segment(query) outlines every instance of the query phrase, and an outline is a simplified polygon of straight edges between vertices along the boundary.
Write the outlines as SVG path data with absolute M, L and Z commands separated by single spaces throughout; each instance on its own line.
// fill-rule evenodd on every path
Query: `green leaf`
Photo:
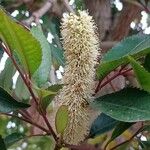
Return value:
M 55 148 L 55 146 L 53 138 L 49 137 L 51 136 L 47 136 L 39 137 L 41 136 L 37 137 L 39 136 L 35 137 L 32 137 L 28 139 L 28 146 L 27 150 L 54 150 Z
M 67 126 L 69 120 L 69 116 L 68 107 L 64 105 L 60 106 L 60 107 L 57 112 L 56 115 L 55 121 L 55 125 L 57 133 L 63 134 L 64 131 Z
M 5 90 L 0 87 L 0 112 L 5 113 L 6 113 L 17 110 L 18 109 L 24 109 L 29 107 L 30 105 L 24 103 L 18 102 L 12 97 L 10 97 L 12 96 L 8 94 Z
M 44 92 L 40 91 L 43 92 L 40 94 L 42 94 L 40 103 L 44 111 L 45 109 L 45 112 L 48 106 L 51 102 L 53 99 L 57 94 L 62 87 L 64 85 L 59 84 L 56 84 L 51 86 L 46 90 L 44 91 L 46 92 L 42 91 Z
M 149 72 L 150 72 L 150 54 L 148 54 L 145 59 L 144 66 L 145 69 Z
M 39 99 L 40 97 L 40 106 L 43 110 L 44 111 L 46 112 L 46 110 L 48 106 L 51 102 L 53 98 L 54 98 L 57 93 L 52 91 L 50 91 L 43 89 L 36 89 L 36 90 L 38 94 Z
M 61 88 L 62 90 L 63 84 L 53 84 L 55 85 L 51 85 L 50 88 L 49 86 L 47 90 L 49 91 L 56 92 L 57 93 Z
M 143 150 L 149 150 L 150 146 L 150 141 L 139 141 L 142 143 L 139 143 L 143 145 L 142 146 Z
M 15 143 L 24 138 L 25 136 L 23 134 L 17 133 L 13 133 L 5 137 L 4 141 L 6 145 L 7 148 L 11 146 Z
M 105 54 L 102 60 L 100 61 L 102 62 L 99 66 L 97 70 L 97 74 L 98 78 L 102 79 L 110 72 L 119 66 L 123 64 L 127 64 L 128 62 L 127 56 L 131 56 L 135 58 L 139 58 L 149 53 L 150 53 L 150 35 L 139 35 L 139 34 L 127 38 L 122 41 Z
M 11 59 L 9 57 L 6 61 L 4 70 L 1 72 L 0 77 L 0 86 L 9 91 L 10 90 L 12 89 L 13 81 L 12 83 L 12 78 L 15 73 L 16 69 L 15 69 L 13 64 L 12 63 Z
M 150 120 L 150 94 L 144 91 L 138 90 L 140 89 L 131 88 L 127 88 L 118 92 L 110 94 L 97 98 L 92 104 L 93 108 L 97 109 L 111 117 L 118 120 L 126 122 L 134 122 L 141 121 Z
M 1 150 L 7 150 L 6 147 L 5 142 L 4 144 L 4 140 L 0 134 L 0 146 Z
M 143 66 L 142 66 L 136 61 L 131 57 L 128 57 L 128 58 L 130 62 L 130 64 L 131 64 L 137 79 L 142 89 L 148 92 L 150 92 L 150 73 L 145 70 Z
M 113 129 L 118 122 L 118 121 L 108 116 L 103 113 L 101 114 L 96 118 L 92 124 L 90 131 L 89 137 L 93 138 L 93 137 L 104 133 L 111 130 L 112 129 Z
M 47 23 L 48 25 L 47 29 L 48 27 L 50 30 L 50 31 L 54 37 L 53 41 L 56 45 L 57 43 L 57 46 L 60 46 L 61 42 L 60 44 L 60 36 L 61 38 L 60 30 L 61 22 L 60 24 L 60 19 L 57 17 L 53 16 L 52 18 L 47 18 L 46 21 L 48 19 L 49 22 Z
M 52 85 L 46 89 L 39 88 L 35 86 L 34 87 L 34 88 L 38 94 L 39 97 L 42 98 L 52 95 L 56 95 L 58 91 L 62 88 L 63 85 L 61 84 L 54 84 L 56 85 Z
M 0 61 L 2 57 L 4 52 L 1 46 L 0 47 Z
M 150 125 L 145 125 L 139 132 L 147 131 L 150 132 Z
M 112 61 L 111 63 L 109 62 L 103 63 L 98 67 L 97 72 L 97 77 L 101 79 L 102 79 L 113 70 L 120 66 L 121 63 L 122 65 L 123 61 L 121 60 L 117 60 L 119 61 Z
M 59 64 L 59 65 L 64 66 L 65 64 L 65 59 L 63 55 L 63 50 L 57 47 L 56 47 L 52 44 L 50 44 L 52 51 L 52 55 L 56 60 Z
M 33 74 L 38 68 L 41 62 L 42 55 L 41 48 L 39 43 L 26 28 L 16 22 L 9 16 L 7 16 L 3 9 L 0 6 L 0 39 L 9 47 L 12 52 L 15 51 L 22 65 L 24 70 L 28 72 L 29 74 Z
M 31 31 L 34 37 L 40 42 L 42 49 L 43 56 L 42 57 L 42 62 L 40 66 L 36 72 L 35 73 L 33 77 L 38 86 L 40 87 L 46 83 L 48 81 L 50 72 L 51 64 L 52 59 L 51 56 L 51 49 L 49 44 L 46 38 L 43 33 L 42 29 L 39 27 L 32 27 Z
M 15 94 L 18 98 L 22 100 L 22 99 L 27 100 L 30 98 L 30 94 L 27 88 L 20 75 L 19 75 L 17 79 L 15 90 Z
M 149 45 L 150 39 L 150 35 L 144 35 L 136 34 L 138 35 L 134 35 L 127 38 L 123 40 L 118 44 L 114 47 L 107 53 L 106 54 L 103 59 L 103 61 L 110 61 L 119 60 L 117 59 L 121 58 L 125 56 L 132 55 L 139 55 L 139 53 L 142 54 L 144 53 L 145 54 L 143 51 L 149 51 L 146 53 L 149 53 L 150 51 L 150 43 Z
M 54 84 L 56 85 L 52 85 L 46 89 L 39 88 L 35 86 L 34 87 L 34 88 L 36 91 L 40 100 L 40 105 L 43 109 L 45 112 L 48 106 L 51 102 L 58 92 L 62 87 L 64 85 L 60 84 Z
M 10 119 L 11 118 L 1 115 L 0 118 L 0 135 L 3 135 L 4 136 L 8 134 L 7 131 L 9 130 L 6 130 L 6 127 Z
M 135 123 L 121 122 L 119 122 L 115 128 L 112 134 L 111 138 L 108 142 L 107 145 L 109 143 L 122 134 Z
M 78 10 L 82 10 L 86 9 L 85 6 L 85 2 L 82 0 L 75 0 L 76 9 Z

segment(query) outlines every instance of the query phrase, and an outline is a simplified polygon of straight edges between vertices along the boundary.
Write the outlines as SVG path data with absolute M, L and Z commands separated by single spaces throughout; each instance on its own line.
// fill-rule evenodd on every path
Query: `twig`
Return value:
M 21 120 L 31 124 L 37 127 L 43 131 L 45 131 L 45 132 L 50 134 L 49 131 L 36 123 L 32 121 L 25 118 L 20 117 L 12 114 L 4 113 L 0 113 L 3 115 L 5 115 L 17 118 Z
M 27 119 L 31 119 L 30 115 L 29 117 L 28 114 L 24 112 L 24 109 L 23 111 L 21 110 L 17 111 L 25 118 Z
M 36 104 L 38 107 L 38 102 L 33 92 L 31 87 L 29 86 L 27 85 L 29 85 L 27 81 L 27 80 L 23 74 L 21 70 L 16 62 L 16 60 L 15 60 L 10 52 L 9 48 L 5 46 L 2 44 L 1 43 L 2 47 L 7 54 L 11 59 L 13 63 L 16 68 L 16 69 L 19 73 L 21 77 L 26 85 L 28 89 Z
M 56 142 L 58 141 L 58 138 L 50 124 L 46 116 L 46 113 L 45 115 L 42 109 L 41 112 L 42 110 L 41 114 L 42 112 L 41 116 L 42 116 L 44 120 L 52 135 Z
M 126 66 L 126 65 L 122 67 L 115 75 L 110 78 L 105 82 L 102 84 L 100 83 L 103 81 L 100 80 L 96 88 L 95 93 L 95 94 L 102 88 L 108 84 L 117 77 L 121 75 L 124 75 L 122 76 L 127 75 L 125 74 L 133 69 L 131 68 L 130 68 L 124 71 L 123 70 Z
M 68 12 L 74 13 L 74 11 L 70 5 L 69 4 L 68 0 L 62 0 L 63 3 Z
M 99 80 L 98 84 L 95 90 L 95 94 L 99 91 L 101 84 L 101 80 Z
M 38 10 L 34 12 L 33 12 L 31 17 L 23 21 L 22 20 L 23 24 L 27 25 L 25 26 L 30 26 L 31 23 L 34 22 L 38 24 L 39 23 L 39 19 L 46 13 L 50 10 L 49 9 L 53 6 L 55 0 L 47 0 L 43 6 Z M 63 3 L 65 7 L 68 12 L 72 12 L 73 14 L 74 11 L 70 5 L 69 4 L 68 0 L 62 0 Z
M 111 80 L 110 83 L 109 83 L 113 91 L 115 92 L 116 90 Z M 107 80 L 109 80 L 109 77 L 107 75 Z
M 110 80 L 108 80 L 101 85 L 100 88 L 101 89 L 102 88 L 113 80 L 120 75 L 123 75 L 132 70 L 132 68 L 129 69 L 123 72 L 120 72 L 120 71 L 115 74 L 115 75 L 110 78 L 108 79 Z
M 31 86 L 30 85 L 30 81 L 27 80 L 29 79 L 26 79 L 19 67 L 15 60 L 11 54 L 9 48 L 6 47 L 2 44 L 1 44 L 4 50 L 8 55 L 11 59 L 14 65 L 18 71 L 20 75 L 28 89 L 37 107 L 38 108 L 39 104 L 37 99 L 36 96 L 35 96 L 33 91 L 32 90 Z M 57 136 L 53 130 L 47 118 L 45 113 L 43 112 L 42 108 L 39 108 L 41 110 L 39 110 L 41 115 L 45 122 L 47 126 L 48 127 L 50 132 L 53 136 L 56 142 L 58 140 Z
M 37 24 L 38 23 L 40 18 L 46 13 L 47 13 L 50 8 L 51 8 L 53 4 L 53 0 L 47 0 L 43 6 L 38 10 L 34 12 L 33 12 L 31 17 L 23 21 L 22 21 L 25 25 L 29 26 L 34 20 Z

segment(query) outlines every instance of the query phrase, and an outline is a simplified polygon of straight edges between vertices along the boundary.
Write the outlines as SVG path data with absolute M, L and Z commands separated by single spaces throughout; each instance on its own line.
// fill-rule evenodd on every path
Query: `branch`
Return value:
M 111 81 L 115 79 L 116 78 L 121 75 L 124 76 L 125 75 L 132 70 L 132 68 L 126 69 L 128 70 L 123 70 L 126 66 L 126 65 L 122 67 L 124 68 L 122 68 L 115 74 L 105 82 L 102 84 L 101 85 L 102 81 L 100 80 L 95 90 L 95 94 L 94 95 L 102 88 L 108 84 L 112 82 Z
M 9 116 L 14 117 L 26 122 L 31 124 L 32 125 L 36 126 L 37 127 L 43 131 L 44 131 L 49 134 L 50 134 L 48 130 L 41 126 L 37 124 L 31 120 L 21 117 L 11 114 L 5 113 L 0 113 L 0 114 Z
M 50 133 L 54 136 L 53 137 L 55 140 L 56 141 L 58 140 L 57 136 L 53 130 L 46 116 L 46 112 L 45 114 L 43 110 L 39 105 L 39 104 L 38 100 L 33 91 L 31 87 L 30 80 L 27 78 L 25 78 L 24 74 L 23 74 L 18 65 L 16 61 L 13 57 L 11 53 L 10 52 L 9 48 L 5 46 L 1 43 L 2 47 L 4 50 L 8 55 L 12 61 L 14 65 L 16 68 L 16 69 L 19 73 L 24 82 L 28 89 L 37 107 L 37 109 L 39 108 L 40 115 L 42 116 L 46 124 L 49 129 Z
M 110 39 L 114 40 L 115 41 L 119 41 L 123 39 L 123 38 L 129 34 L 130 29 L 130 25 L 132 21 L 136 18 L 140 18 L 141 16 L 140 14 L 143 9 L 140 7 L 136 5 L 131 4 L 124 1 L 123 2 L 123 8 L 120 15 L 115 19 L 118 19 L 114 21 L 116 22 L 112 28 L 110 34 Z
M 27 19 L 22 21 L 24 25 L 25 23 L 26 26 L 30 26 L 31 23 L 34 22 L 38 24 L 39 23 L 39 19 L 46 13 L 49 11 L 49 10 L 53 5 L 55 1 L 56 0 L 47 0 L 43 6 L 38 10 L 32 13 L 31 17 Z M 62 0 L 62 2 L 68 12 L 72 12 L 73 14 L 74 11 L 70 5 L 69 4 L 68 0 Z
M 63 3 L 65 7 L 68 12 L 74 13 L 74 11 L 70 5 L 69 4 L 68 0 L 62 0 Z
M 142 1 L 138 0 L 134 1 L 128 0 L 121 0 L 124 1 L 137 6 L 144 10 L 148 13 L 150 13 L 150 12 L 149 8 L 145 5 L 144 4 Z
M 38 10 L 34 12 L 33 12 L 31 17 L 23 21 L 22 21 L 25 25 L 29 26 L 34 20 L 37 24 L 38 23 L 40 18 L 46 13 L 47 13 L 50 8 L 51 8 L 53 4 L 53 0 L 47 0 L 43 6 Z

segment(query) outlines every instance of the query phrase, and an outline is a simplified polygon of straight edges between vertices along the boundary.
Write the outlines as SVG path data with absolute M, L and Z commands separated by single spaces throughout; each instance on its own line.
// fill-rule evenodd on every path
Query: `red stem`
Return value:
M 37 127 L 43 131 L 46 131 L 44 132 L 49 133 L 49 131 L 36 123 L 26 118 L 23 118 L 12 114 L 2 113 L 0 114 L 5 115 L 17 118 L 21 120 L 31 124 Z
M 120 75 L 120 72 L 117 72 L 115 75 L 110 78 L 105 82 L 102 84 L 101 85 L 99 89 L 103 88 L 103 87 L 109 83 L 114 79 Z
M 30 87 L 31 83 L 30 85 L 30 80 L 28 80 L 28 76 L 26 74 L 27 80 L 25 77 L 19 67 L 15 60 L 12 56 L 8 47 L 7 48 L 2 44 L 1 44 L 4 50 L 8 55 L 11 59 L 14 65 L 18 71 L 22 79 L 26 85 L 31 95 L 37 106 L 37 109 L 39 104 L 37 99 L 36 96 L 35 96 L 33 91 L 32 90 L 31 85 Z M 58 140 L 57 136 L 53 130 L 47 118 L 45 112 L 44 114 L 42 109 L 39 111 L 41 111 L 41 115 L 43 118 L 46 124 L 49 129 L 50 132 L 53 136 L 56 142 Z
M 95 94 L 99 91 L 101 83 L 101 82 L 100 80 L 95 90 Z
M 113 91 L 115 92 L 116 90 L 111 80 L 110 83 L 109 83 Z M 107 77 L 107 81 L 109 79 L 108 75 Z
M 113 80 L 120 75 L 124 75 L 128 72 L 132 70 L 132 68 L 130 68 L 124 71 L 122 70 L 124 69 L 126 65 L 120 69 L 115 75 L 110 78 L 105 82 L 102 84 L 101 85 L 102 81 L 99 81 L 99 82 L 96 88 L 95 93 L 95 94 L 102 88 L 108 84 L 111 83 L 112 79 Z

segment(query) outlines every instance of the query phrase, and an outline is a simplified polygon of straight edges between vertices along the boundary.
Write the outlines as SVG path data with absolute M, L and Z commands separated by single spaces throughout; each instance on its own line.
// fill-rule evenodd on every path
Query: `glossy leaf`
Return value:
M 3 55 L 3 51 L 4 52 L 2 48 L 1 47 L 0 45 L 0 61 Z
M 92 104 L 93 108 L 94 108 L 101 111 L 102 112 L 115 119 L 126 122 L 134 122 L 141 121 L 150 120 L 150 94 L 144 91 L 138 89 L 132 88 L 127 88 L 118 92 L 110 94 L 97 98 Z
M 48 24 L 48 28 L 50 28 L 50 31 L 54 37 L 55 38 L 51 40 L 53 40 L 53 44 L 54 43 L 59 47 L 61 47 L 60 43 L 61 45 L 60 40 L 61 35 L 60 32 L 60 24 L 61 26 L 60 20 L 57 16 L 55 17 L 55 16 L 51 18 L 52 19 L 47 18 L 48 22 L 49 20 Z
M 98 68 L 97 70 L 97 74 L 98 78 L 102 79 L 110 72 L 119 66 L 123 64 L 127 64 L 129 62 L 127 58 L 129 56 L 131 56 L 135 58 L 139 58 L 149 53 L 150 53 L 150 35 L 136 35 L 129 37 L 125 39 L 118 44 L 105 54 L 102 60 L 100 61 L 102 62 Z M 107 65 L 107 69 L 106 67 Z
M 36 72 L 35 73 L 33 77 L 35 81 L 37 84 L 37 86 L 41 87 L 43 85 L 48 81 L 50 73 L 51 63 L 52 59 L 51 61 L 52 57 L 51 59 L 51 49 L 49 44 L 46 38 L 43 33 L 42 29 L 39 27 L 32 27 L 31 31 L 34 37 L 40 42 L 42 49 L 43 56 L 42 57 L 42 62 L 40 66 Z
M 16 70 L 13 64 L 12 63 L 11 59 L 9 57 L 6 61 L 4 70 L 0 73 L 0 86 L 9 91 L 10 90 L 12 89 L 13 81 L 12 83 L 12 78 L 15 73 Z
M 29 107 L 30 105 L 24 103 L 18 102 L 12 97 L 10 97 L 12 96 L 8 94 L 5 90 L 0 87 L 0 112 L 5 113 L 6 113 L 20 109 L 24 109 Z
M 16 53 L 22 65 L 24 70 L 28 72 L 29 74 L 33 74 L 38 68 L 41 62 L 42 55 L 41 48 L 39 43 L 26 28 L 22 26 L 16 22 L 9 16 L 6 14 L 4 10 L 0 7 L 0 39 L 9 47 L 11 51 Z
M 91 138 L 95 136 L 99 135 L 111 130 L 112 129 L 113 129 L 118 122 L 118 121 L 108 116 L 103 113 L 101 114 L 96 118 L 92 124 L 90 131 L 89 137 L 91 137 Z
M 41 99 L 40 103 L 44 111 L 45 109 L 45 112 L 48 106 L 56 95 L 57 95 L 58 91 L 62 88 L 62 85 L 60 84 L 56 84 L 51 86 L 46 90 L 45 89 L 45 93 L 44 91 L 42 92 L 41 90 L 42 94 L 41 92 L 42 96 L 41 94 Z
M 53 98 L 54 98 L 57 93 L 55 92 L 43 89 L 36 89 L 36 90 L 38 94 L 39 99 L 40 97 L 40 105 L 42 108 L 44 112 L 45 110 L 45 113 L 48 106 L 51 102 Z
M 85 4 L 83 0 L 75 0 L 76 9 L 79 10 L 77 9 L 82 10 L 86 9 L 85 6 Z
M 61 88 L 62 90 L 63 84 L 53 84 L 55 85 L 51 85 L 50 88 L 49 86 L 47 90 L 49 91 L 56 92 L 58 92 Z
M 128 57 L 129 61 L 130 59 L 130 64 L 131 64 L 137 79 L 142 89 L 148 92 L 150 92 L 150 73 L 145 70 L 143 66 L 142 66 L 136 61 L 131 57 Z
M 148 54 L 145 59 L 144 66 L 145 69 L 150 72 L 150 54 Z
M 56 47 L 52 44 L 51 43 L 52 55 L 59 64 L 59 65 L 64 66 L 65 64 L 65 60 L 63 54 L 63 50 L 57 47 Z
M 63 134 L 64 131 L 67 126 L 69 120 L 69 116 L 68 107 L 64 105 L 60 106 L 60 107 L 57 112 L 56 115 L 55 121 L 55 125 L 57 133 Z
M 5 143 L 7 148 L 11 146 L 12 145 L 25 137 L 23 134 L 17 133 L 13 133 L 5 137 L 4 141 Z
M 15 88 L 14 92 L 15 90 L 15 94 L 19 99 L 23 99 L 26 100 L 30 98 L 30 94 L 27 88 L 20 75 L 19 75 L 17 79 L 16 85 Z
M 140 143 L 143 149 L 145 150 L 149 150 L 150 146 L 150 141 L 140 141 Z

